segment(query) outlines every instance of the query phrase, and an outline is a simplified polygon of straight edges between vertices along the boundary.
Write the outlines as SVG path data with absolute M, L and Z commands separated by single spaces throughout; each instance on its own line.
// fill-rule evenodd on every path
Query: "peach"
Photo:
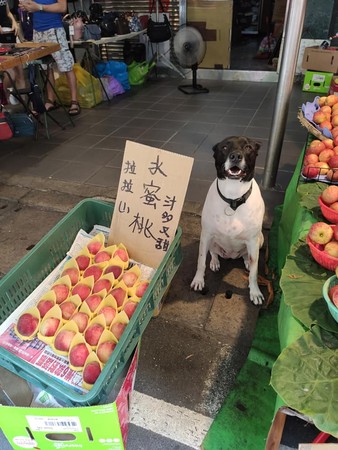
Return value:
M 325 105 L 326 96 L 321 96 L 318 100 L 318 104 L 320 107 Z
M 54 306 L 54 302 L 51 300 L 40 300 L 37 305 L 36 305 L 40 313 L 40 317 L 43 318 L 48 311 Z
M 125 298 L 126 292 L 123 288 L 119 287 L 118 288 L 114 288 L 110 293 L 115 299 L 118 307 L 121 307 L 123 303 Z
M 149 282 L 147 281 L 141 281 L 138 285 L 135 292 L 135 295 L 140 298 L 143 296 L 149 285 Z
M 83 373 L 83 381 L 88 384 L 94 384 L 101 372 L 101 368 L 99 363 L 97 361 L 93 361 L 85 365 L 85 367 Z
M 325 114 L 330 116 L 332 111 L 331 107 L 327 105 L 323 105 L 320 109 Z
M 54 336 L 59 326 L 60 322 L 61 321 L 57 318 L 53 317 L 48 317 L 42 322 L 41 322 L 39 331 L 42 336 L 49 337 Z
M 91 255 L 96 255 L 98 253 L 102 246 L 102 243 L 98 241 L 93 241 L 88 243 L 87 248 Z
M 72 295 L 79 295 L 82 301 L 83 301 L 90 295 L 91 289 L 90 287 L 85 284 L 81 283 L 79 283 L 74 287 L 72 291 Z
M 115 279 L 119 279 L 118 278 L 121 274 L 123 270 L 120 266 L 114 265 L 110 265 L 106 267 L 104 272 L 105 274 L 112 273 L 113 273 Z
M 333 130 L 332 128 L 331 132 L 333 139 L 338 135 L 338 127 L 333 127 Z M 337 145 L 336 143 L 335 145 Z
M 97 309 L 102 300 L 101 296 L 100 296 L 96 294 L 93 294 L 89 296 L 84 300 L 88 305 L 92 313 L 93 312 Z
M 334 146 L 333 149 L 334 153 L 337 154 L 338 154 L 338 146 Z
M 133 272 L 125 272 L 122 277 L 123 282 L 124 282 L 127 287 L 133 287 L 138 278 L 137 274 Z
M 103 278 L 103 279 L 98 280 L 94 285 L 93 288 L 93 293 L 95 293 L 99 292 L 104 289 L 108 290 L 106 291 L 108 292 L 111 287 L 111 281 Z
M 74 320 L 78 327 L 80 333 L 83 333 L 87 326 L 89 321 L 89 318 L 87 314 L 82 312 L 77 312 L 70 318 L 73 320 Z
M 96 353 L 100 361 L 104 364 L 108 361 L 112 353 L 116 346 L 116 343 L 112 341 L 108 341 L 100 343 L 96 350 Z
M 77 367 L 83 367 L 87 358 L 89 354 L 89 351 L 85 343 L 81 343 L 74 345 L 71 349 L 69 353 L 69 361 L 72 366 Z
M 320 154 L 320 152 L 326 148 L 324 143 L 321 141 L 317 139 L 314 139 L 309 145 L 309 146 L 306 151 L 308 153 L 314 153 L 318 155 Z
M 52 289 L 55 293 L 56 299 L 56 303 L 59 304 L 63 302 L 68 296 L 70 291 L 68 286 L 64 284 L 57 284 L 52 287 Z
M 105 318 L 106 325 L 109 326 L 113 320 L 116 314 L 116 310 L 111 306 L 108 305 L 104 306 L 98 311 L 98 314 L 103 314 Z
M 38 317 L 36 317 L 29 313 L 23 313 L 19 318 L 17 324 L 17 329 L 19 333 L 23 336 L 30 336 L 34 334 L 37 330 L 38 325 L 39 321 Z
M 337 111 L 337 115 L 334 115 L 331 120 L 332 127 L 334 127 L 338 126 L 338 113 Z
M 91 266 L 90 266 L 85 270 L 83 274 L 83 278 L 90 277 L 88 276 L 92 276 L 94 277 L 94 281 L 96 281 L 101 277 L 103 270 L 99 266 L 93 265 Z
M 331 169 L 336 168 L 338 168 L 338 155 L 335 154 L 329 159 L 328 164 L 329 165 Z
M 111 254 L 106 251 L 102 250 L 96 254 L 94 258 L 94 262 L 97 263 L 108 261 L 111 259 Z
M 68 275 L 71 281 L 72 286 L 76 285 L 79 280 L 79 275 L 80 277 L 79 270 L 75 268 L 67 268 L 62 272 L 61 276 Z
M 316 167 L 308 165 L 303 167 L 302 172 L 303 176 L 310 179 L 314 179 L 318 177 L 320 173 L 320 169 Z
M 114 253 L 113 256 L 116 257 L 120 258 L 123 262 L 127 262 L 128 260 L 128 256 L 127 252 L 123 249 L 118 248 Z
M 57 350 L 65 352 L 68 352 L 73 338 L 76 334 L 75 331 L 69 330 L 61 330 L 57 335 L 54 342 L 54 346 Z
M 138 305 L 138 303 L 130 301 L 124 305 L 123 310 L 127 315 L 129 319 L 131 318 L 135 311 Z
M 80 255 L 75 258 L 77 263 L 80 270 L 83 271 L 88 267 L 90 263 L 90 259 L 88 256 L 84 255 Z
M 114 335 L 117 339 L 121 339 L 120 338 L 124 331 L 126 327 L 126 324 L 118 322 L 115 322 L 115 323 L 111 325 L 110 330 Z
M 74 313 L 77 307 L 76 306 L 73 302 L 69 301 L 66 301 L 59 305 L 62 313 L 62 318 L 65 320 L 69 320 Z
M 97 345 L 102 333 L 103 333 L 104 329 L 99 323 L 94 323 L 91 325 L 89 325 L 84 334 L 85 339 L 88 344 L 92 346 L 96 346 Z

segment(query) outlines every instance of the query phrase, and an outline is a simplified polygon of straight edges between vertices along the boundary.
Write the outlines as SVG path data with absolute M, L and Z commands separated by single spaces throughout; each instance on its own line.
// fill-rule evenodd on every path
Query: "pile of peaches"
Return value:
M 322 181 L 333 182 L 338 181 L 338 126 L 335 138 L 326 138 L 322 140 L 314 139 L 311 142 L 305 151 L 302 170 L 302 175 L 308 179 L 321 179 Z
M 321 128 L 324 129 L 324 128 L 328 129 L 331 133 L 333 137 L 338 131 L 338 96 L 332 94 L 332 95 L 325 96 L 319 97 L 317 101 L 319 108 L 313 115 L 313 122 Z M 333 134 L 333 129 L 335 131 Z
M 68 357 L 69 367 L 76 371 L 83 371 L 83 387 L 90 390 L 114 350 L 125 329 L 150 283 L 141 277 L 141 271 L 138 265 L 131 265 L 126 247 L 122 244 L 117 245 L 105 246 L 104 235 L 100 233 L 91 239 L 81 251 L 64 265 L 60 277 L 56 280 L 48 291 L 42 295 L 35 305 L 27 309 L 19 316 L 14 329 L 17 336 L 23 340 L 39 339 L 50 346 L 55 353 Z

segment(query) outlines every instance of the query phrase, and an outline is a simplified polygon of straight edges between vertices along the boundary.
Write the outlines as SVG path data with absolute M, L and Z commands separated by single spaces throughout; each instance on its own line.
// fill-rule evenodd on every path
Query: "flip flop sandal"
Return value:
M 81 108 L 78 101 L 71 101 L 70 108 L 69 106 L 68 114 L 72 116 L 76 116 L 76 115 L 80 114 L 81 110 Z
M 49 99 L 47 99 L 45 105 L 46 112 L 49 112 L 57 109 L 59 106 L 56 101 L 53 101 Z M 47 105 L 52 105 L 48 107 Z

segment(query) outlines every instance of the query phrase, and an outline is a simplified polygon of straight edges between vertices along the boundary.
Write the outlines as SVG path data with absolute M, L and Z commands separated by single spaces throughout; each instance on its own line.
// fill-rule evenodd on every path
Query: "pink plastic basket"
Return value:
M 323 215 L 329 222 L 333 224 L 337 224 L 338 222 L 338 211 L 336 211 L 334 210 L 324 203 L 320 195 L 318 199 L 321 211 Z
M 335 271 L 336 267 L 338 267 L 338 258 L 333 257 L 331 256 L 326 252 L 316 247 L 314 243 L 311 240 L 307 234 L 306 239 L 306 241 L 310 249 L 312 255 L 316 262 L 326 269 L 333 271 Z M 332 228 L 336 225 L 331 225 Z

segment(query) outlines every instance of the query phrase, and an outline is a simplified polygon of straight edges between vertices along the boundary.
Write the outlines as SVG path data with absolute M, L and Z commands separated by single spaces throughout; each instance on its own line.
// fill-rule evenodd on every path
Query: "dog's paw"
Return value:
M 263 295 L 259 289 L 257 290 L 259 291 L 254 291 L 253 293 L 251 289 L 250 294 L 250 300 L 251 300 L 253 304 L 257 305 L 261 305 L 263 304 L 265 300 Z
M 215 272 L 219 271 L 220 267 L 220 263 L 218 257 L 213 255 L 212 255 L 210 263 L 210 269 L 214 272 Z
M 190 286 L 193 290 L 197 291 L 201 291 L 203 290 L 205 285 L 204 280 L 204 278 L 200 278 L 195 276 L 195 277 L 192 282 Z

